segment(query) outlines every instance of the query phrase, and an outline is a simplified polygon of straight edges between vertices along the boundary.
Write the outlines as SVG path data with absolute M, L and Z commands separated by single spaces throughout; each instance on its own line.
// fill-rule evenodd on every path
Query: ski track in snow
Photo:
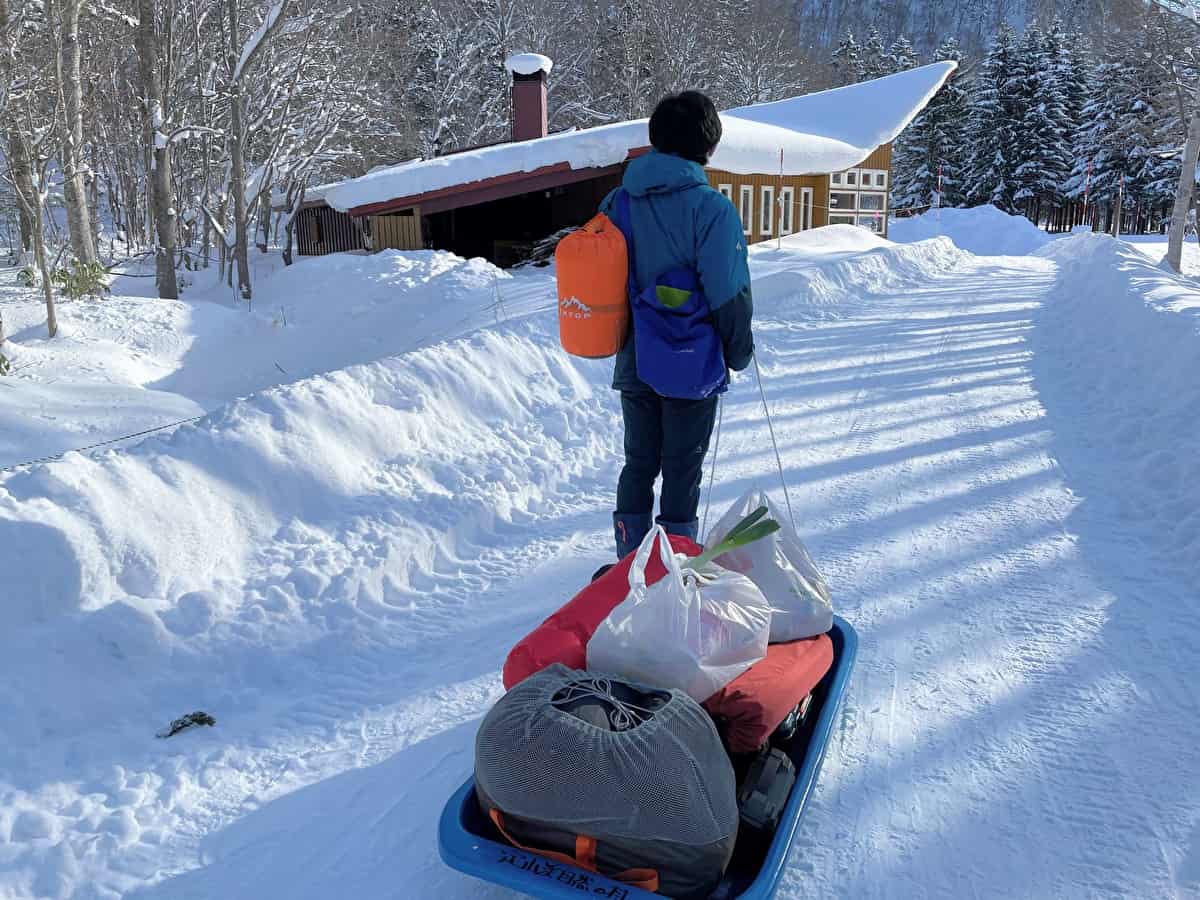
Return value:
M 1070 290 L 1054 257 L 970 257 L 942 241 L 906 248 L 874 248 L 838 263 L 816 255 L 810 269 L 768 251 L 756 254 L 757 342 L 798 528 L 863 642 L 850 691 L 778 897 L 917 897 L 1176 898 L 1200 896 L 1200 711 L 1193 682 L 1200 669 L 1200 623 L 1193 571 L 1137 521 L 1122 520 L 1102 495 L 1123 470 L 1064 388 L 1053 303 Z M 587 370 L 597 394 L 565 396 L 574 418 L 546 406 L 547 433 L 567 447 L 596 431 L 571 476 L 537 485 L 497 518 L 479 510 L 524 464 L 497 445 L 495 485 L 477 474 L 468 501 L 453 501 L 453 479 L 437 467 L 373 471 L 377 493 L 327 523 L 290 519 L 249 555 L 242 592 L 260 600 L 218 627 L 202 598 L 165 615 L 176 635 L 196 631 L 196 646 L 143 654 L 143 664 L 170 666 L 159 693 L 136 710 L 102 709 L 115 720 L 95 744 L 54 720 L 9 761 L 19 783 L 0 786 L 0 895 L 153 898 L 504 898 L 516 895 L 448 870 L 436 857 L 435 830 L 441 805 L 471 771 L 475 723 L 501 692 L 499 669 L 510 646 L 579 587 L 609 552 L 608 518 L 620 436 L 603 365 Z M 753 482 L 779 494 L 775 463 L 753 376 L 742 375 L 726 397 L 711 521 Z M 145 716 L 169 703 L 210 709 L 219 725 L 147 745 Z M 261 609 L 305 611 L 279 648 L 258 646 Z M 400 563 L 421 509 L 448 537 Z M 324 605 L 327 571 L 355 572 L 356 602 Z M 91 652 L 80 627 L 49 644 L 55 654 Z M 401 483 L 426 478 L 414 498 Z

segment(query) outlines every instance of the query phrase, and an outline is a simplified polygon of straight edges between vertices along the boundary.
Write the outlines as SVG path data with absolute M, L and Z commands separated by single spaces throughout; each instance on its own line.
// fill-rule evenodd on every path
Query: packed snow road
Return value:
M 19 698 L 41 671 L 32 649 L 17 655 L 0 710 L 17 728 L 20 750 L 0 750 L 0 896 L 184 898 L 502 898 L 514 895 L 447 870 L 437 859 L 433 833 L 442 803 L 470 772 L 475 723 L 500 693 L 499 667 L 512 644 L 575 591 L 605 557 L 620 429 L 604 366 L 566 362 L 544 325 L 524 320 L 399 360 L 345 371 L 254 397 L 159 447 L 106 457 L 73 477 L 65 462 L 1 485 L 0 534 L 25 519 L 47 532 L 21 538 L 24 555 L 81 559 L 75 583 L 93 587 L 92 604 L 59 624 L 18 612 L 13 634 L 57 660 L 45 691 L 59 707 L 95 703 L 90 716 L 40 708 Z M 1131 379 L 1110 379 L 1103 404 L 1090 397 L 1092 366 L 1117 365 L 1103 321 L 1081 321 L 1074 303 L 1114 284 L 1116 262 L 1094 257 L 1095 282 L 1065 277 L 1068 252 L 1025 257 L 971 257 L 943 239 L 902 248 L 848 240 L 755 253 L 756 341 L 798 527 L 863 644 L 844 713 L 791 857 L 780 898 L 1194 897 L 1200 890 L 1200 711 L 1193 682 L 1200 669 L 1200 520 L 1194 516 L 1199 465 L 1176 445 L 1197 436 L 1191 396 L 1174 397 L 1179 416 L 1147 416 Z M 754 482 L 782 496 L 756 384 L 743 375 L 726 397 L 710 520 Z M 161 482 L 194 498 L 175 518 L 178 542 L 111 513 L 120 491 L 162 505 Z M 203 705 L 219 724 L 163 743 L 144 740 L 168 705 L 173 716 Z M 1196 357 L 1177 329 L 1155 344 L 1181 395 Z M 1110 410 L 1127 408 L 1132 430 L 1113 438 Z M 551 283 L 531 277 L 512 287 L 526 301 Z M 203 566 L 187 552 L 210 525 Z M 186 582 L 200 576 L 225 586 L 205 594 Z M 41 596 L 55 596 L 56 581 L 42 577 Z

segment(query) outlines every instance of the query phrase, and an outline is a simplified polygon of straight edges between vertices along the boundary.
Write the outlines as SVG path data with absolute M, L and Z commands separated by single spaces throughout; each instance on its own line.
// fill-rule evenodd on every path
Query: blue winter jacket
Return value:
M 751 328 L 753 311 L 746 241 L 739 215 L 731 202 L 710 186 L 701 165 L 676 156 L 653 151 L 628 163 L 621 186 L 631 195 L 630 210 L 635 243 L 636 274 L 640 285 L 650 285 L 661 272 L 680 266 L 689 266 L 697 272 L 723 347 L 726 365 L 739 372 L 750 363 L 754 349 Z M 613 387 L 620 390 L 651 391 L 638 377 L 632 330 L 616 358 Z M 601 210 L 610 216 L 614 191 L 601 203 Z

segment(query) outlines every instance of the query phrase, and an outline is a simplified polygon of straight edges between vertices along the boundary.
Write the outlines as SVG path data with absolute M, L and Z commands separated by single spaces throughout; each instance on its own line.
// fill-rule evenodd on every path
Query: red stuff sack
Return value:
M 817 685 L 832 666 L 834 660 L 832 642 L 827 634 L 800 640 L 768 645 L 767 656 L 702 704 L 716 722 L 732 753 L 748 753 L 759 749 L 788 715 Z

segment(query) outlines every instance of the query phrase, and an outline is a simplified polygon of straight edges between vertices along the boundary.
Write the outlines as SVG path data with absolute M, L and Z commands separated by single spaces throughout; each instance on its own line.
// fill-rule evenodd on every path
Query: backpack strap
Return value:
M 630 195 L 623 187 L 617 189 L 612 206 L 613 220 L 625 238 L 628 262 L 628 289 L 630 300 L 640 292 L 637 278 L 635 248 L 632 224 Z

